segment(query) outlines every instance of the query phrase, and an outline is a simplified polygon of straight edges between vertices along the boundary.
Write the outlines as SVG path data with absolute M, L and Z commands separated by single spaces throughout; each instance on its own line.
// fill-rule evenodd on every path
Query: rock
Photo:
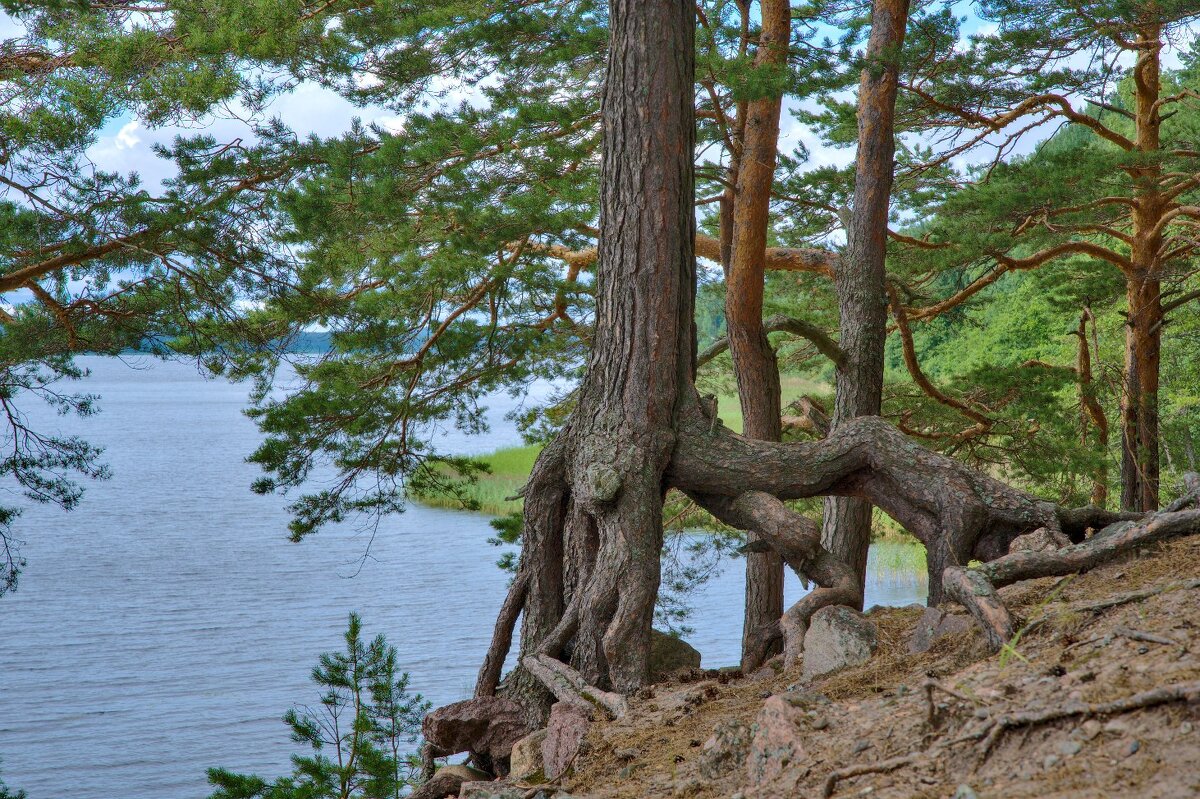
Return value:
M 1091 740 L 1098 736 L 1102 730 L 1102 726 L 1100 722 L 1094 719 L 1090 719 L 1082 724 L 1080 728 L 1083 735 L 1087 740 Z
M 1140 741 L 1135 739 L 1129 742 L 1122 750 L 1122 754 L 1125 758 L 1131 756 L 1137 753 L 1141 747 Z
M 582 742 L 591 722 L 588 710 L 577 704 L 566 702 L 557 702 L 552 706 L 545 736 L 541 743 L 541 751 L 544 774 L 547 780 L 556 780 L 569 768 L 579 751 Z
M 744 766 L 750 746 L 750 728 L 741 722 L 723 721 L 716 726 L 713 736 L 704 744 L 704 749 L 699 759 L 698 767 L 701 775 L 709 779 L 716 779 Z
M 966 784 L 960 784 L 953 795 L 953 799 L 978 799 L 978 795 L 972 787 Z
M 1050 770 L 1060 762 L 1060 758 L 1056 755 L 1050 754 L 1043 759 L 1043 768 L 1046 770 Z
M 1192 733 L 1193 729 L 1193 723 L 1184 721 L 1180 726 L 1179 731 L 1181 735 L 1188 735 Z
M 1103 731 L 1110 734 L 1119 735 L 1127 734 L 1130 730 L 1130 726 L 1128 722 L 1123 719 L 1117 718 L 1111 720 L 1104 724 Z
M 700 668 L 701 656 L 698 650 L 680 638 L 653 629 L 651 633 L 650 670 L 650 682 L 660 682 L 673 673 L 683 669 Z
M 858 612 L 844 606 L 831 606 L 820 609 L 813 615 L 804 638 L 803 673 L 804 678 L 811 678 L 867 662 L 877 647 L 876 626 Z
M 804 762 L 807 758 L 801 739 L 801 724 L 806 717 L 806 711 L 789 702 L 782 696 L 773 696 L 765 702 L 750 730 L 751 741 L 746 758 L 747 775 L 752 786 L 758 786 L 768 782 L 780 775 L 787 766 Z
M 1009 544 L 1009 553 L 1020 551 L 1045 552 L 1058 550 L 1071 544 L 1070 540 L 1063 533 L 1049 530 L 1043 526 L 1032 532 L 1016 537 Z
M 523 799 L 525 791 L 498 781 L 476 781 L 474 782 L 464 782 L 460 789 L 459 799 Z
M 541 747 L 547 733 L 547 729 L 540 729 L 529 734 L 519 740 L 513 745 L 510 758 L 510 776 L 514 779 L 520 780 L 535 774 L 543 769 Z
M 438 770 L 431 778 L 409 795 L 409 799 L 441 799 L 445 797 L 458 795 L 464 782 L 468 782 L 491 779 L 489 775 L 485 772 L 463 765 L 448 765 Z
M 510 755 L 513 744 L 532 731 L 520 705 L 513 701 L 498 697 L 479 697 L 438 708 L 426 716 L 422 726 L 423 735 L 428 742 L 449 754 L 468 751 L 496 758 L 505 758 Z
M 908 645 L 908 650 L 912 655 L 928 651 L 936 641 L 946 636 L 957 636 L 969 631 L 973 625 L 971 618 L 965 615 L 948 613 L 938 607 L 927 607 L 918 621 Z
M 1072 756 L 1079 753 L 1082 749 L 1082 744 L 1076 740 L 1066 740 L 1059 743 L 1057 747 L 1058 752 L 1064 756 Z

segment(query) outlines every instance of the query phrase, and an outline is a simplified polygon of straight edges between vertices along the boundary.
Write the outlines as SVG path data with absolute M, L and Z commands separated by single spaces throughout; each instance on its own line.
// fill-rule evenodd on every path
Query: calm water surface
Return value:
M 81 389 L 101 395 L 103 413 L 86 421 L 46 417 L 47 424 L 84 434 L 105 448 L 113 479 L 90 485 L 82 507 L 69 515 L 47 508 L 30 508 L 18 523 L 28 564 L 18 592 L 0 599 L 0 771 L 8 785 L 25 789 L 31 799 L 200 799 L 208 795 L 204 771 L 212 765 L 273 776 L 289 771 L 289 754 L 296 750 L 279 718 L 288 707 L 317 698 L 308 674 L 320 652 L 339 648 L 349 611 L 361 612 L 367 634 L 384 633 L 397 648 L 412 685 L 437 706 L 469 695 L 507 579 L 493 564 L 501 551 L 488 544 L 487 516 L 418 506 L 384 522 L 375 536 L 346 524 L 294 545 L 286 540 L 285 500 L 249 492 L 258 468 L 243 462 L 260 437 L 242 413 L 247 387 L 203 379 L 192 366 L 154 361 L 87 358 L 93 373 Z M 741 564 L 735 561 L 697 595 L 692 641 L 709 667 L 736 663 L 740 636 Z M 458 452 L 480 452 L 520 442 L 504 415 L 519 402 L 503 395 L 490 402 L 491 434 L 470 439 L 448 430 L 445 445 Z M 908 604 L 924 592 L 914 581 L 875 581 L 868 589 L 868 604 Z M 795 580 L 788 585 L 789 603 L 803 594 Z

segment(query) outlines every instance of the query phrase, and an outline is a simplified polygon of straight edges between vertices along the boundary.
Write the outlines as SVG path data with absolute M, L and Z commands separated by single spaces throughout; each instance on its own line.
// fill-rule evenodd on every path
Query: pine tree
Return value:
M 361 636 L 361 618 L 351 612 L 345 637 L 346 651 L 322 654 L 311 679 L 322 691 L 318 704 L 288 710 L 283 717 L 295 742 L 309 745 L 312 755 L 293 755 L 294 773 L 275 781 L 216 768 L 209 770 L 209 781 L 217 788 L 209 799 L 399 799 L 417 780 L 420 762 L 415 753 L 422 719 L 430 706 L 417 694 L 409 693 L 408 673 L 397 674 L 397 651 L 380 635 L 366 643 Z

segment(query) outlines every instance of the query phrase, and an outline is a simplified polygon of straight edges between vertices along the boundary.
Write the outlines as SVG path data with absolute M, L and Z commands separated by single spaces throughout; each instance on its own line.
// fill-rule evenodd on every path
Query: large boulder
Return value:
M 543 770 L 542 755 L 542 745 L 549 731 L 545 729 L 540 729 L 522 738 L 514 744 L 511 752 L 509 776 L 516 780 L 525 779 Z
M 652 629 L 651 634 L 650 664 L 650 682 L 660 682 L 674 672 L 685 669 L 699 668 L 701 661 L 701 656 L 698 650 L 680 638 Z
M 973 622 L 970 617 L 964 614 L 949 613 L 938 607 L 928 607 L 924 611 L 914 630 L 908 646 L 908 651 L 914 655 L 928 651 L 936 641 L 946 636 L 955 636 L 963 634 L 972 628 Z
M 490 775 L 485 772 L 463 765 L 448 765 L 438 770 L 433 777 L 420 786 L 410 795 L 408 799 L 443 799 L 447 797 L 459 795 L 463 783 L 489 779 Z
M 818 610 L 812 617 L 804 638 L 803 673 L 804 678 L 811 678 L 864 663 L 871 657 L 878 645 L 877 628 L 862 614 L 845 606 L 830 606 Z
M 552 706 L 545 737 L 541 743 L 541 751 L 544 775 L 547 780 L 556 780 L 569 769 L 580 750 L 584 738 L 591 723 L 589 709 L 574 702 L 557 702 Z
M 480 697 L 444 706 L 428 714 L 423 721 L 422 731 L 426 740 L 446 754 L 465 752 L 484 755 L 493 759 L 507 758 L 510 754 L 513 744 L 533 730 L 520 705 L 511 700 L 498 697 Z

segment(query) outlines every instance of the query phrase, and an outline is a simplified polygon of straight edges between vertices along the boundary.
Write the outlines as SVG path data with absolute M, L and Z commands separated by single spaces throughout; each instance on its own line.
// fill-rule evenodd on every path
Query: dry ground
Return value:
M 988 657 L 977 632 L 940 640 L 927 654 L 908 655 L 907 643 L 920 609 L 879 609 L 869 615 L 879 628 L 880 649 L 869 663 L 805 685 L 798 672 L 767 671 L 750 678 L 700 671 L 642 691 L 626 719 L 592 728 L 573 775 L 561 787 L 578 799 L 641 799 L 645 797 L 820 797 L 832 772 L 912 754 L 915 759 L 888 772 L 841 779 L 834 786 L 834 796 L 909 797 L 1093 797 L 1200 797 L 1200 704 L 1176 701 L 1130 712 L 1068 718 L 1006 730 L 985 755 L 980 739 L 1005 714 L 1061 707 L 1069 703 L 1104 703 L 1154 689 L 1200 680 L 1200 588 L 1181 588 L 1095 611 L 1084 608 L 1085 604 L 1200 577 L 1200 535 L 1143 550 L 1134 557 L 1073 578 L 1031 581 L 1000 591 L 1024 630 L 1012 651 Z M 805 751 L 771 784 L 751 786 L 744 765 L 717 764 L 707 744 L 718 724 L 753 723 L 766 698 L 779 693 L 805 712 L 796 727 Z M 932 678 L 954 694 L 934 690 L 935 721 L 929 725 L 925 683 Z

